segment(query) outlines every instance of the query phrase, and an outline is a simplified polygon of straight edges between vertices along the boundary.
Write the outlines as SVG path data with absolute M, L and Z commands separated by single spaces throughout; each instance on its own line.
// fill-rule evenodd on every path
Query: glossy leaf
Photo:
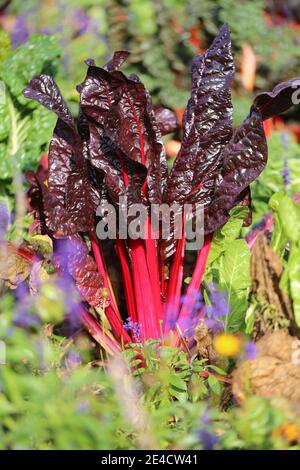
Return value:
M 299 104 L 300 100 L 300 90 L 299 92 L 300 84 L 300 77 L 297 77 L 276 85 L 272 92 L 264 92 L 257 95 L 253 103 L 253 107 L 260 110 L 263 120 L 267 119 L 273 116 L 276 116 L 284 112 L 294 105 Z
M 119 69 L 122 64 L 126 61 L 130 54 L 128 51 L 116 51 L 113 55 L 112 59 L 104 66 L 105 70 L 111 72 Z
M 104 131 L 110 138 L 121 150 L 127 157 L 147 168 L 147 181 L 149 201 L 152 203 L 159 203 L 162 199 L 162 192 L 167 174 L 167 167 L 160 133 L 155 118 L 150 98 L 142 83 L 122 76 L 124 82 L 122 88 L 122 93 L 118 98 L 115 105 L 111 107 L 109 112 L 105 115 L 103 125 Z
M 222 167 L 216 179 L 213 201 L 206 210 L 205 221 L 205 232 L 210 233 L 214 231 L 228 220 L 229 216 L 229 210 L 236 205 L 240 203 L 244 196 L 244 191 L 248 188 L 249 184 L 257 178 L 264 168 L 267 160 L 267 145 L 261 118 L 259 113 L 253 113 L 235 132 L 230 142 L 224 149 L 222 153 Z
M 167 200 L 170 204 L 175 201 L 178 203 L 193 200 L 206 204 L 210 202 L 211 193 L 218 168 L 219 160 L 223 146 L 230 140 L 232 133 L 232 109 L 230 87 L 234 72 L 234 65 L 232 56 L 230 35 L 228 27 L 224 24 L 219 34 L 210 47 L 204 54 L 195 57 L 192 64 L 192 93 L 184 115 L 184 136 L 181 148 L 175 161 L 173 169 L 168 180 L 167 195 Z
M 232 109 L 230 88 L 234 73 L 234 66 L 231 48 L 231 41 L 228 26 L 224 25 L 221 29 L 219 34 L 210 47 L 205 53 L 195 57 L 192 64 L 192 92 L 184 116 L 184 135 L 181 147 L 168 180 L 165 198 L 168 204 L 201 203 L 206 206 L 211 202 L 213 194 L 215 181 L 220 165 L 220 158 L 223 147 L 228 143 L 232 135 Z M 167 251 L 170 255 L 175 248 L 175 244 L 171 237 L 166 244 L 170 244 L 174 249 Z
M 58 117 L 60 119 L 72 129 L 74 129 L 74 122 L 68 107 L 62 96 L 58 87 L 54 81 L 49 75 L 41 75 L 33 78 L 23 92 L 23 94 L 25 97 L 36 101 L 48 109 L 54 112 Z
M 156 106 L 154 107 L 155 119 L 158 127 L 162 135 L 166 135 L 172 133 L 176 131 L 179 125 L 178 119 L 175 112 L 168 108 L 165 108 L 161 106 Z
M 95 215 L 95 205 L 92 198 L 95 193 L 88 171 L 87 164 L 84 154 L 86 147 L 80 136 L 77 134 L 71 114 L 57 86 L 50 76 L 42 75 L 33 79 L 24 91 L 24 96 L 35 100 L 57 114 L 58 118 L 49 149 L 48 179 L 47 186 L 43 188 L 43 204 L 47 228 L 57 236 L 65 236 L 75 234 L 81 231 L 87 231 L 92 228 Z

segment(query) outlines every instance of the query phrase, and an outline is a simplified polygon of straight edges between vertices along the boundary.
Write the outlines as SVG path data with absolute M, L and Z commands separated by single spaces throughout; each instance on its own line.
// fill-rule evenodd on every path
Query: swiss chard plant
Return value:
M 44 74 L 34 77 L 24 91 L 24 96 L 38 102 L 55 113 L 58 117 L 49 149 L 47 180 L 39 174 L 28 173 L 30 205 L 38 222 L 34 226 L 41 234 L 49 236 L 53 242 L 52 262 L 57 271 L 73 279 L 83 299 L 79 314 L 82 321 L 94 338 L 109 351 L 119 350 L 122 345 L 131 342 L 144 342 L 150 339 L 171 338 L 171 344 L 177 346 L 184 341 L 187 326 L 206 312 L 197 308 L 197 293 L 200 289 L 215 233 L 229 220 L 232 209 L 240 205 L 244 211 L 237 225 L 248 224 L 251 219 L 250 185 L 261 173 L 267 163 L 267 146 L 263 121 L 288 109 L 292 104 L 296 80 L 291 80 L 277 85 L 272 92 L 259 94 L 254 100 L 248 115 L 238 129 L 232 128 L 231 86 L 235 71 L 228 26 L 224 25 L 207 51 L 195 57 L 192 63 L 192 91 L 184 114 L 182 144 L 170 174 L 168 173 L 162 136 L 173 130 L 177 123 L 172 113 L 153 106 L 148 92 L 136 75 L 125 76 L 119 69 L 128 56 L 127 52 L 120 51 L 102 68 L 95 65 L 94 60 L 87 60 L 87 76 L 77 88 L 80 95 L 79 119 L 75 122 L 57 86 L 51 77 Z M 122 274 L 126 304 L 126 315 L 131 321 L 123 323 L 120 304 L 117 300 L 104 258 L 103 243 L 96 235 L 97 207 L 106 200 L 118 209 L 121 197 L 127 199 L 129 206 L 138 202 L 148 210 L 147 226 L 149 235 L 136 239 L 124 238 L 117 234 L 114 244 Z M 198 252 L 186 294 L 190 302 L 181 302 L 183 286 L 185 245 L 186 235 L 182 227 L 179 239 L 175 237 L 175 219 L 171 220 L 171 229 L 168 237 L 151 237 L 152 228 L 149 208 L 154 204 L 165 204 L 170 207 L 174 202 L 179 206 L 201 204 L 204 209 L 204 244 Z M 221 263 L 223 267 L 222 287 L 226 290 L 231 276 L 229 270 L 234 260 L 234 271 L 241 269 L 236 254 L 239 247 L 233 244 Z M 104 311 L 112 332 L 97 317 L 92 314 L 93 309 Z

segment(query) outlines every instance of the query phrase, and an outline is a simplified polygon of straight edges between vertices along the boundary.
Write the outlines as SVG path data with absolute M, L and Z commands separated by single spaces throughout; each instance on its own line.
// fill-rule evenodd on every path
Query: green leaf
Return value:
M 177 389 L 178 391 L 185 392 L 187 389 L 187 385 L 184 379 L 180 378 L 177 374 L 171 374 L 169 378 L 169 383 L 172 387 Z
M 287 245 L 288 240 L 278 214 L 275 211 L 274 216 L 274 226 L 272 234 L 271 245 L 271 247 L 276 254 L 281 257 L 284 255 L 286 245 Z
M 214 375 L 209 375 L 207 379 L 208 384 L 213 393 L 218 394 L 220 394 L 221 390 L 221 385 L 218 379 L 213 376 Z
M 24 172 L 34 169 L 40 158 L 42 151 L 46 151 L 51 138 L 56 119 L 55 115 L 43 107 L 39 107 L 33 110 L 26 108 L 20 109 L 14 100 L 6 96 L 6 107 L 3 113 L 2 126 L 0 123 L 0 134 L 7 135 L 7 139 L 0 143 L 0 154 L 1 158 L 0 167 L 0 179 L 5 179 L 12 178 L 17 170 Z M 1 104 L 0 106 L 0 119 L 1 117 Z
M 0 77 L 5 83 L 8 86 L 11 93 L 21 104 L 28 104 L 28 100 L 23 97 L 22 92 L 25 87 L 31 79 L 34 76 L 48 71 L 50 62 L 51 63 L 61 55 L 61 50 L 55 38 L 49 36 L 37 35 L 32 35 L 29 40 L 10 53 L 0 65 Z
M 300 207 L 293 201 L 289 195 L 282 191 L 280 191 L 272 196 L 269 202 L 269 205 L 272 210 L 277 213 L 284 233 L 289 240 L 296 241 L 298 240 L 300 233 Z
M 224 370 L 219 367 L 212 365 L 206 365 L 208 366 L 206 367 L 211 369 L 220 375 L 224 376 L 228 375 L 227 374 Z
M 0 81 L 0 141 L 2 141 L 8 137 L 9 133 L 10 126 L 9 119 L 7 103 L 7 93 L 5 83 L 2 81 Z
M 228 244 L 232 241 L 239 237 L 243 224 L 245 216 L 248 214 L 248 208 L 243 206 L 235 206 L 230 212 L 230 218 L 227 223 L 215 232 L 213 239 L 211 248 L 208 259 L 207 266 L 209 266 L 225 251 Z
M 300 251 L 299 243 L 291 243 L 291 249 L 288 261 L 288 264 L 286 269 L 288 273 L 289 283 L 289 291 L 292 298 L 293 304 L 293 310 L 296 323 L 300 328 L 300 261 L 299 263 L 300 257 Z
M 1 30 L 0 31 L 0 63 L 3 62 L 9 53 L 11 49 L 11 42 L 9 36 L 5 31 Z
M 245 240 L 234 240 L 228 245 L 226 250 L 220 261 L 220 268 L 219 275 L 220 285 L 219 287 L 227 293 L 230 308 L 230 312 L 225 321 L 225 330 L 233 332 L 237 331 L 243 326 L 245 314 L 248 306 L 248 294 L 251 283 L 250 270 L 250 250 Z

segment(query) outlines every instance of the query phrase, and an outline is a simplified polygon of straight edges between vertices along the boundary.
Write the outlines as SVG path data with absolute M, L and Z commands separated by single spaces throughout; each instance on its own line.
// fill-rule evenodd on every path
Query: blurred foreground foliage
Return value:
M 234 407 L 225 413 L 217 410 L 216 405 L 220 399 L 222 389 L 216 379 L 207 385 L 199 373 L 205 369 L 203 361 L 188 358 L 186 353 L 149 342 L 144 346 L 147 365 L 141 374 L 136 375 L 130 371 L 130 358 L 134 351 L 129 349 L 122 356 L 104 363 L 96 348 L 91 350 L 88 338 L 78 330 L 71 341 L 57 335 L 51 326 L 41 322 L 26 329 L 16 326 L 13 297 L 8 294 L 0 299 L 0 338 L 5 341 L 6 363 L 0 365 L 0 449 L 134 449 L 139 448 L 172 449 L 260 449 L 287 448 L 291 445 L 284 433 L 276 432 L 282 426 L 295 421 L 286 405 L 277 400 L 268 401 L 255 396 L 251 397 L 239 408 Z

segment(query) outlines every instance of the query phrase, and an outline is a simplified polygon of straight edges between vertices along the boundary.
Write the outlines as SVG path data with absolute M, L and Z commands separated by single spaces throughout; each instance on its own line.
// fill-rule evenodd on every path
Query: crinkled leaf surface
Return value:
M 182 145 L 168 180 L 167 189 L 165 199 L 168 204 L 176 203 L 183 204 L 189 202 L 196 202 L 207 205 L 211 202 L 215 181 L 219 167 L 221 153 L 224 145 L 228 143 L 232 135 L 232 109 L 230 88 L 234 73 L 234 64 L 232 55 L 230 34 L 227 24 L 221 28 L 219 35 L 205 53 L 195 57 L 192 64 L 192 93 L 184 115 L 184 135 Z M 169 254 L 174 250 L 174 243 L 172 239 L 168 241 L 173 247 Z
M 72 129 L 74 129 L 74 124 L 72 116 L 66 103 L 62 96 L 58 87 L 51 76 L 43 74 L 33 78 L 23 92 L 23 95 L 27 98 L 34 100 L 53 112 Z
M 121 93 L 118 97 L 115 105 L 111 107 L 109 111 L 105 116 L 103 124 L 104 131 L 128 158 L 146 167 L 147 171 L 147 176 L 148 196 L 151 203 L 159 203 L 162 199 L 162 192 L 167 174 L 167 167 L 159 129 L 156 123 L 154 114 L 150 98 L 143 84 L 135 79 L 128 79 L 122 74 L 123 82 Z
M 130 54 L 128 51 L 116 51 L 113 55 L 112 59 L 104 66 L 105 70 L 111 72 L 119 69 L 122 64 L 126 61 Z
M 24 91 L 24 95 L 28 98 L 34 99 L 44 106 L 57 114 L 58 119 L 49 149 L 49 164 L 48 187 L 43 187 L 43 200 L 46 224 L 49 230 L 58 236 L 64 236 L 90 230 L 93 226 L 95 210 L 95 206 L 93 196 L 95 192 L 91 182 L 84 153 L 87 149 L 81 137 L 77 134 L 71 114 L 57 86 L 51 77 L 44 75 L 32 79 L 29 85 Z
M 261 172 L 265 166 L 267 159 L 267 145 L 261 117 L 258 112 L 254 112 L 251 116 L 245 120 L 241 127 L 236 130 L 230 142 L 224 149 L 222 153 L 222 167 L 216 179 L 213 201 L 206 210 L 205 219 L 205 232 L 208 233 L 212 232 L 225 223 L 229 217 L 229 210 L 240 202 L 242 194 L 249 185 Z

